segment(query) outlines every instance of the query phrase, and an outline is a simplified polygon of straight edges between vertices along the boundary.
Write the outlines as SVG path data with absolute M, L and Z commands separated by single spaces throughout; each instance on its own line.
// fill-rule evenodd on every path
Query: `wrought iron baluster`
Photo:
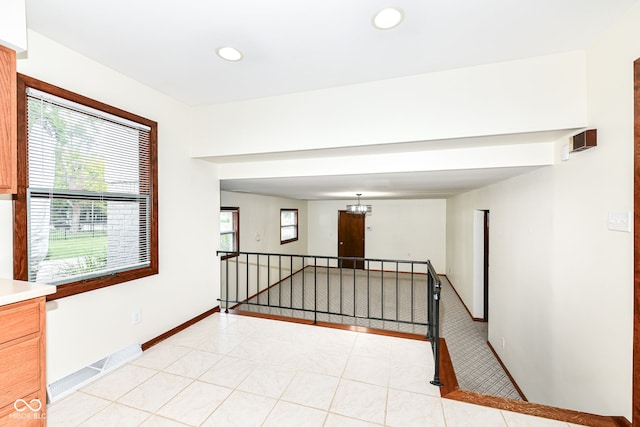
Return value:
M 398 272 L 399 264 L 397 261 L 396 263 L 395 279 L 396 285 L 396 310 L 395 319 L 399 321 L 399 277 Z
M 249 303 L 248 299 L 249 295 L 249 281 L 250 277 L 249 270 L 249 265 L 250 261 L 249 258 L 249 254 L 246 254 L 246 276 L 245 280 L 246 284 L 246 292 L 244 300 L 248 303 Z
M 239 294 L 239 267 L 240 259 L 240 255 L 239 253 L 235 259 L 236 265 L 236 290 L 235 299 L 236 301 L 240 298 L 238 298 Z
M 384 321 L 384 263 L 382 260 L 381 265 L 381 317 Z
M 229 264 L 228 266 L 229 260 L 228 262 L 229 258 L 229 257 L 225 258 L 225 270 L 226 278 L 225 283 L 226 281 L 225 309 L 225 313 L 229 313 L 229 309 L 228 311 L 229 305 Z
M 411 277 L 410 281 L 411 293 L 411 321 L 413 324 L 414 320 L 414 304 L 415 306 L 414 299 L 414 264 L 412 261 L 411 266 Z
M 368 259 L 367 261 L 367 318 L 370 318 L 370 269 L 370 263 Z
M 356 266 L 357 262 L 355 261 L 354 260 L 353 267 L 353 313 L 354 321 L 355 323 L 356 315 L 356 302 L 357 298 L 356 293 L 356 272 L 357 274 Z
M 339 298 L 340 304 L 340 308 L 339 313 L 342 317 L 343 313 L 343 272 L 342 263 L 340 263 L 340 267 L 339 271 L 340 275 L 339 280 L 340 287 L 339 285 L 340 291 L 340 300 Z
M 278 305 L 281 306 L 282 304 L 282 257 L 280 254 L 278 257 L 278 279 L 279 277 L 278 284 Z
M 331 312 L 330 299 L 331 301 L 330 292 L 330 258 L 327 258 L 327 275 L 326 273 L 327 279 L 327 312 L 329 313 Z

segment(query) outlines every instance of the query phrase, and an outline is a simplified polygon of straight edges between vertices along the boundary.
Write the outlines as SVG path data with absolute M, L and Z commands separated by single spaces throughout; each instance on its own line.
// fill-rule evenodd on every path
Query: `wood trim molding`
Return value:
M 146 342 L 141 345 L 142 350 L 145 351 L 155 345 L 165 340 L 189 327 L 196 323 L 217 312 L 220 312 L 220 308 L 217 306 L 183 323 L 160 335 Z
M 499 356 L 489 341 L 486 342 L 489 348 L 502 368 L 505 373 L 508 377 L 516 390 L 520 396 L 522 400 L 528 402 L 528 400 L 520 388 Z
M 440 338 L 440 377 L 444 385 L 440 390 L 442 399 L 443 398 L 514 412 L 571 423 L 596 427 L 627 427 L 632 425 L 623 417 L 617 417 L 603 416 L 558 408 L 529 402 L 481 394 L 460 389 L 456 377 L 452 362 L 447 348 L 445 338 Z
M 440 389 L 441 397 L 445 397 L 451 393 L 460 390 L 455 371 L 446 342 L 445 338 L 440 338 L 440 378 L 443 385 Z
M 47 301 L 53 300 L 157 274 L 159 270 L 158 239 L 158 189 L 157 150 L 157 122 L 139 116 L 34 78 L 17 73 L 17 150 L 18 173 L 17 194 L 14 200 L 13 268 L 14 280 L 28 280 L 27 208 L 26 191 L 28 183 L 27 152 L 27 104 L 26 87 L 34 88 L 107 113 L 148 126 L 150 130 L 149 141 L 149 168 L 151 205 L 148 212 L 150 225 L 150 266 L 143 267 L 98 277 L 86 279 L 57 286 L 57 292 L 47 296 Z
M 314 326 L 358 332 L 408 339 L 423 341 L 427 341 L 424 335 L 401 332 L 386 330 L 371 328 L 367 327 L 333 323 L 327 322 L 318 322 L 314 324 L 313 320 L 309 319 L 295 318 L 288 317 L 263 313 L 245 311 L 241 310 L 229 309 L 230 314 L 274 320 L 296 323 Z
M 447 280 L 451 286 L 455 293 L 458 298 L 466 310 L 472 320 L 478 322 L 486 322 L 484 318 L 477 318 L 472 316 L 472 314 L 457 291 L 452 281 L 445 275 L 443 275 Z
M 17 110 L 16 53 L 15 51 L 4 46 L 0 45 L 0 194 L 15 194 L 17 190 L 17 118 L 16 114 Z
M 640 58 L 634 62 L 634 304 L 633 349 L 633 369 L 632 408 L 632 420 L 634 426 L 640 426 Z

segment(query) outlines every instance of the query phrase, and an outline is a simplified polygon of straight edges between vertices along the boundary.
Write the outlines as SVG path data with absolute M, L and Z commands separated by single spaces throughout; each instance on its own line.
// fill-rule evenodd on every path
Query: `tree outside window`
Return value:
M 19 153 L 19 182 L 14 214 L 14 278 L 22 280 L 58 284 L 54 299 L 158 273 L 157 236 L 157 123 L 23 75 L 19 75 L 18 109 L 24 113 L 18 127 Z

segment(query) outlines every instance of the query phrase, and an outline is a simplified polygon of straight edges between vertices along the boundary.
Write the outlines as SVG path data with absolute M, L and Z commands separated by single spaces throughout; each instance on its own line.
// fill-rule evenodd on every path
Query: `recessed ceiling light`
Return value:
M 232 47 L 222 47 L 218 49 L 217 48 L 217 52 L 218 56 L 225 60 L 230 61 L 238 61 L 242 59 L 243 57 L 242 53 L 238 50 Z
M 376 28 L 381 29 L 389 29 L 393 28 L 401 23 L 404 17 L 403 9 L 395 8 L 386 8 L 377 12 L 374 16 L 373 20 L 373 24 Z

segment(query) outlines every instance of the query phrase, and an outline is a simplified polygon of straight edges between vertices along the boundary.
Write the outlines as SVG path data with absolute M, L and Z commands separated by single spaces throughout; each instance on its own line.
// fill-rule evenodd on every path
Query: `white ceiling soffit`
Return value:
M 484 169 L 437 171 L 391 173 L 377 174 L 320 176 L 276 178 L 244 179 L 220 180 L 221 190 L 290 198 L 304 200 L 347 200 L 354 199 L 356 193 L 362 193 L 364 199 L 440 199 L 447 198 L 517 176 L 537 169 L 544 166 L 528 166 L 522 167 Z
M 523 133 L 461 138 L 457 138 L 410 142 L 403 142 L 373 145 L 365 145 L 325 149 L 292 151 L 284 151 L 241 155 L 196 157 L 205 160 L 219 164 L 281 160 L 309 159 L 369 155 L 416 152 L 498 146 L 552 142 L 568 135 L 577 133 L 584 129 L 578 128 L 568 128 L 555 130 Z
M 28 27 L 37 32 L 109 67 L 189 105 L 207 105 L 325 88 L 583 49 L 638 0 L 468 0 L 436 1 L 396 0 L 392 4 L 378 0 L 325 0 L 312 2 L 295 0 L 193 0 L 171 1 L 143 0 L 112 0 L 105 2 L 81 0 L 26 0 Z M 374 13 L 390 4 L 404 11 L 404 21 L 392 30 L 378 30 L 371 25 Z M 231 46 L 240 50 L 244 59 L 234 62 L 224 61 L 216 55 L 217 48 Z
M 577 128 L 554 131 L 418 142 L 342 148 L 207 158 L 219 164 L 220 188 L 227 191 L 241 192 L 308 200 L 352 199 L 356 193 L 361 193 L 370 199 L 407 199 L 446 198 L 507 179 L 552 164 L 554 160 L 554 151 L 552 142 L 577 131 Z

